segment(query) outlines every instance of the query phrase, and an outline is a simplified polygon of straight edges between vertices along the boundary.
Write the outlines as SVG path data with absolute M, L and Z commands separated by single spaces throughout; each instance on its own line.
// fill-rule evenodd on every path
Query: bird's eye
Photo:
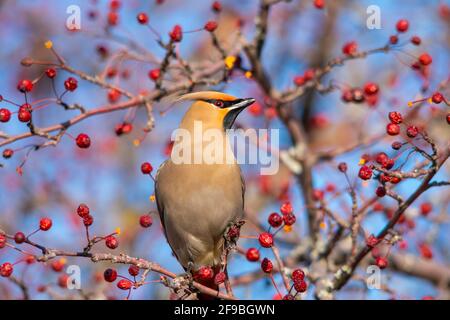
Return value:
M 220 108 L 222 108 L 224 106 L 224 102 L 221 100 L 215 100 L 214 103 L 214 105 Z

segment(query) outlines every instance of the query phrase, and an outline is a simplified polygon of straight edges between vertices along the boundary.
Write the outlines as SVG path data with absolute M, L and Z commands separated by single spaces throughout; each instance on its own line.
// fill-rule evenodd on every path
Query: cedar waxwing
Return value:
M 202 266 L 212 266 L 214 271 L 220 266 L 224 242 L 224 234 L 228 226 L 243 217 L 245 184 L 241 174 L 240 168 L 235 159 L 225 130 L 230 129 L 239 113 L 246 107 L 253 103 L 255 99 L 241 99 L 219 92 L 207 91 L 187 94 L 183 96 L 178 100 L 190 100 L 194 101 L 182 120 L 179 128 L 182 132 L 189 133 L 189 138 L 175 139 L 170 160 L 166 160 L 159 168 L 155 178 L 155 193 L 158 210 L 166 237 L 176 257 L 185 270 L 195 271 Z M 217 151 L 212 153 L 215 158 L 215 163 L 205 161 L 195 162 L 194 152 L 211 150 L 211 141 L 205 141 L 205 137 L 210 129 L 220 136 L 213 149 Z M 188 160 L 181 163 L 173 158 L 180 155 Z M 231 155 L 232 161 L 225 160 Z

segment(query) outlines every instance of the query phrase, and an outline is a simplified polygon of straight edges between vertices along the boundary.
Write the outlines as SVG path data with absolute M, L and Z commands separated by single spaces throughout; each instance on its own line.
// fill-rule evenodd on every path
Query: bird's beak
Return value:
M 227 108 L 227 113 L 224 118 L 223 123 L 224 128 L 226 129 L 230 129 L 234 123 L 237 117 L 241 111 L 252 104 L 256 101 L 254 98 L 245 98 L 247 99 L 242 99 L 236 103 L 235 103 L 231 106 Z

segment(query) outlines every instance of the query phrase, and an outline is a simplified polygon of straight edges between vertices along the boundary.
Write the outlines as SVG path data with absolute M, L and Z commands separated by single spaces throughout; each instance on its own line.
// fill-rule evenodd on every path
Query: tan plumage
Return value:
M 158 209 L 167 240 L 181 265 L 187 270 L 191 265 L 195 270 L 202 266 L 216 266 L 220 264 L 223 242 L 223 235 L 228 225 L 243 216 L 244 200 L 244 185 L 239 167 L 234 160 L 228 164 L 177 164 L 169 158 L 161 166 L 156 174 L 155 191 Z M 192 93 L 184 96 L 179 100 L 195 100 L 186 113 L 179 127 L 188 131 L 193 135 L 194 121 L 201 121 L 203 129 L 219 129 L 224 139 L 223 150 L 224 154 L 232 152 L 224 130 L 231 125 L 239 112 L 247 106 L 253 103 L 255 99 L 239 99 L 223 93 L 209 91 Z M 189 146 L 193 147 L 205 148 L 205 143 L 198 139 L 192 139 Z M 217 100 L 224 102 L 224 107 L 218 107 L 214 104 L 220 104 Z M 173 150 L 179 147 L 178 143 L 184 143 L 179 141 L 174 144 Z

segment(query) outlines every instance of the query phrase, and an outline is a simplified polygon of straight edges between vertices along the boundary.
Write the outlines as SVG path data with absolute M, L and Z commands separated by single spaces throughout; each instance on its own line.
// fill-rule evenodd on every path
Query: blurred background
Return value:
M 144 230 L 138 223 L 140 216 L 156 209 L 156 205 L 150 198 L 154 191 L 153 181 L 139 172 L 141 163 L 148 160 L 156 169 L 170 153 L 170 134 L 177 126 L 186 109 L 185 105 L 176 106 L 162 116 L 158 113 L 170 105 L 164 101 L 154 105 L 155 129 L 146 135 L 143 131 L 147 118 L 144 108 L 125 110 L 92 117 L 70 128 L 67 133 L 75 136 L 82 132 L 89 134 L 93 143 L 89 149 L 78 149 L 70 136 L 64 136 L 58 145 L 27 154 L 28 146 L 41 138 L 22 140 L 9 146 L 16 151 L 10 160 L 0 159 L 0 228 L 11 233 L 21 231 L 28 233 L 36 229 L 40 218 L 46 215 L 54 220 L 50 232 L 41 232 L 32 237 L 36 242 L 63 249 L 76 250 L 85 246 L 84 226 L 75 213 L 79 202 L 88 204 L 95 220 L 90 232 L 103 236 L 121 227 L 120 248 L 113 250 L 154 261 L 177 274 L 182 272 L 162 233 L 158 216 L 153 214 L 153 226 Z M 296 102 L 296 110 L 301 113 L 301 106 L 310 102 L 309 127 L 313 150 L 332 150 L 350 145 L 360 137 L 384 133 L 387 122 L 387 112 L 391 110 L 406 111 L 408 101 L 418 99 L 424 85 L 434 88 L 449 76 L 450 56 L 450 1 L 333 1 L 333 9 L 317 10 L 311 1 L 293 1 L 275 6 L 271 14 L 267 43 L 263 52 L 264 65 L 276 89 L 294 88 L 293 78 L 311 67 L 323 65 L 332 58 L 342 55 L 341 46 L 348 41 L 357 41 L 360 51 L 382 47 L 395 32 L 395 22 L 402 18 L 410 20 L 410 31 L 399 41 L 407 43 L 412 34 L 423 38 L 420 48 L 409 45 L 387 54 L 378 54 L 349 62 L 327 75 L 323 82 L 335 81 L 343 86 L 363 86 L 368 80 L 380 84 L 380 95 L 376 106 L 342 103 L 340 91 L 322 95 L 312 91 Z M 42 73 L 42 67 L 23 68 L 19 62 L 25 57 L 48 60 L 54 58 L 44 46 L 44 41 L 51 40 L 55 49 L 73 67 L 89 74 L 101 74 L 106 68 L 105 52 L 112 53 L 128 46 L 117 39 L 129 39 L 161 58 L 165 55 L 149 29 L 137 24 L 136 13 L 147 12 L 152 26 L 165 38 L 176 23 L 186 30 L 198 30 L 209 20 L 218 20 L 217 34 L 226 49 L 232 45 L 238 23 L 243 24 L 243 34 L 250 38 L 255 30 L 254 21 L 259 1 L 221 0 L 223 10 L 218 17 L 212 12 L 210 0 L 122 1 L 118 23 L 114 28 L 106 29 L 109 1 L 44 0 L 28 1 L 0 0 L 0 94 L 6 99 L 22 104 L 24 95 L 16 90 L 17 81 L 24 78 L 33 79 Z M 276 176 L 261 177 L 257 166 L 244 166 L 247 185 L 247 208 L 254 222 L 266 223 L 269 213 L 278 210 L 282 201 L 291 200 L 298 219 L 293 233 L 279 236 L 301 240 L 306 234 L 304 204 L 297 181 L 283 164 Z M 406 251 L 420 256 L 418 244 L 427 242 L 433 245 L 433 260 L 444 265 L 450 265 L 450 229 L 447 222 L 450 196 L 448 188 L 433 188 L 408 209 L 416 224 L 405 236 L 409 243 Z M 270 107 L 256 84 L 237 71 L 227 83 L 212 88 L 240 97 L 255 96 L 261 109 L 247 110 L 238 117 L 237 125 L 250 128 L 276 128 L 281 130 L 281 149 L 291 147 L 289 135 L 280 121 L 271 116 Z M 359 283 L 351 283 L 336 298 L 373 299 L 414 299 L 438 295 L 438 289 L 428 281 L 386 269 L 382 274 L 394 294 L 379 290 L 365 290 Z M 346 184 L 335 165 L 342 160 L 349 164 L 349 175 L 352 181 L 357 177 L 359 159 L 363 153 L 390 152 L 391 139 L 381 139 L 364 147 L 356 149 L 330 162 L 320 163 L 313 171 L 315 188 L 323 190 L 345 190 Z M 48 264 L 17 264 L 14 273 L 29 284 L 31 297 L 36 299 L 70 298 L 76 294 L 57 286 L 59 274 Z M 117 75 L 107 79 L 135 94 L 151 90 L 154 86 L 147 73 L 157 66 L 148 62 L 126 60 L 113 65 Z M 123 298 L 127 295 L 102 279 L 102 274 L 108 263 L 92 263 L 85 259 L 68 259 L 67 263 L 80 265 L 82 272 L 82 291 L 95 293 L 96 298 Z M 185 60 L 200 61 L 219 59 L 206 32 L 185 33 L 178 49 Z M 431 136 L 445 145 L 450 139 L 449 126 L 445 121 L 446 105 L 426 105 L 418 109 L 417 122 L 426 126 Z M 64 96 L 67 103 L 78 103 L 88 109 L 108 104 L 107 91 L 79 78 L 79 89 Z M 32 114 L 37 127 L 44 127 L 70 119 L 78 112 L 64 110 L 59 106 L 48 106 Z M 235 295 L 244 298 L 271 299 L 275 293 L 268 278 L 263 278 L 249 285 L 235 287 Z M 167 299 L 169 290 L 159 284 L 148 284 L 132 292 L 132 299 Z M 433 58 L 429 83 L 409 66 L 412 57 L 427 51 Z M 260 267 L 235 253 L 228 271 L 234 276 L 256 270 Z M 69 31 L 65 26 L 68 6 L 74 4 L 81 8 L 81 31 Z M 370 233 L 379 231 L 387 221 L 385 215 L 370 210 L 362 226 Z M 366 8 L 373 3 L 380 7 L 381 29 L 368 30 Z M 17 299 L 21 297 L 19 288 L 2 277 L 0 283 L 0 299 Z M 30 101 L 52 96 L 50 80 L 43 78 L 30 95 Z M 24 132 L 28 129 L 14 118 L 11 122 L 0 124 L 0 130 L 11 135 Z M 6 247 L 0 251 L 0 262 L 20 260 L 24 256 Z M 117 137 L 114 127 L 125 120 L 133 120 L 133 132 Z M 420 205 L 425 202 L 433 204 L 432 216 L 446 219 L 417 218 Z M 406 197 L 421 181 L 409 180 L 398 186 L 397 191 Z M 344 195 L 330 204 L 330 208 L 350 208 L 350 198 Z M 362 199 L 374 194 L 375 184 L 365 185 L 357 183 Z M 70 74 L 60 71 L 55 82 L 58 91 L 63 92 L 63 82 Z M 437 174 L 436 180 L 449 180 L 449 164 Z M 241 239 L 239 245 L 246 248 L 258 245 L 256 240 Z M 249 226 L 242 231 L 246 235 L 256 235 L 257 231 Z M 101 243 L 93 251 L 106 252 L 111 251 Z M 396 205 L 392 199 L 382 199 L 381 204 Z M 290 251 L 289 244 L 280 244 L 283 253 Z M 38 290 L 43 284 L 51 288 L 44 293 Z M 118 266 L 119 272 L 126 274 L 127 266 Z M 415 159 L 410 159 L 405 169 L 413 167 Z M 142 141 L 138 147 L 132 142 L 137 139 Z M 22 165 L 22 176 L 15 170 Z M 149 280 L 160 278 L 156 275 L 149 275 Z M 306 298 L 313 298 L 311 289 Z

